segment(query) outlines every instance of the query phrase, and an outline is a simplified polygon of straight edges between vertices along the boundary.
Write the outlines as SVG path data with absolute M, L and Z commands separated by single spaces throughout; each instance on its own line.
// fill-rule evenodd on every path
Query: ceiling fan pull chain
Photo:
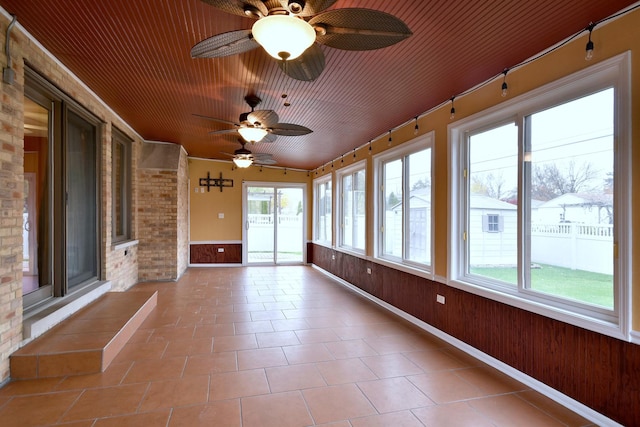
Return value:
M 283 105 L 286 107 L 288 107 L 291 105 L 289 101 L 286 100 L 286 99 L 288 96 L 287 91 L 285 86 L 285 92 L 280 96 L 286 101 L 284 101 Z M 285 75 L 289 75 L 287 73 L 287 66 L 288 68 L 287 59 L 286 61 L 283 57 L 282 62 L 282 68 Z

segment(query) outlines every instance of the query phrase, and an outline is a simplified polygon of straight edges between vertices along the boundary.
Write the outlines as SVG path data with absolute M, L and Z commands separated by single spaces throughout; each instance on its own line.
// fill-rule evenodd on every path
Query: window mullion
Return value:
M 532 204 L 531 195 L 532 170 L 531 155 L 531 116 L 527 116 L 517 121 L 520 153 L 519 158 L 518 172 L 520 185 L 518 185 L 518 198 L 521 202 L 518 207 L 519 228 L 518 233 L 518 249 L 519 253 L 518 278 L 518 291 L 520 292 L 531 287 L 531 208 Z
M 402 224 L 402 252 L 401 256 L 403 261 L 407 260 L 409 256 L 409 251 L 408 246 L 410 243 L 410 239 L 408 238 L 410 231 L 410 211 L 409 207 L 410 205 L 409 201 L 410 195 L 409 182 L 410 166 L 407 160 L 408 156 L 401 157 L 402 171 L 402 209 L 403 213 Z

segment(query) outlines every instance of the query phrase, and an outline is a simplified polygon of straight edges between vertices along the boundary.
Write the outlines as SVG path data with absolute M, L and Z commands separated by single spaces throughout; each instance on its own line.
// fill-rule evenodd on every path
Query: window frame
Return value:
M 132 229 L 131 225 L 132 217 L 131 213 L 132 191 L 132 147 L 133 141 L 129 138 L 121 131 L 112 127 L 111 149 L 112 147 L 112 210 L 112 243 L 116 244 L 132 240 Z M 116 161 L 115 151 L 118 144 L 122 149 L 123 162 L 120 167 L 121 171 L 122 193 L 117 192 Z M 117 234 L 117 207 L 116 198 L 121 197 L 120 202 L 123 226 L 123 234 Z
M 398 146 L 373 156 L 374 188 L 378 196 L 374 198 L 374 258 L 379 262 L 388 264 L 396 267 L 405 267 L 412 272 L 418 271 L 420 275 L 429 278 L 433 278 L 434 240 L 434 184 L 434 164 L 435 155 L 434 132 L 432 131 Z M 431 207 L 429 221 L 429 260 L 428 264 L 413 261 L 407 258 L 408 246 L 410 242 L 405 237 L 409 232 L 410 224 L 409 220 L 410 214 L 410 208 L 409 199 L 411 195 L 408 187 L 405 164 L 407 158 L 411 155 L 427 149 L 431 150 L 430 163 L 430 174 L 429 179 L 431 183 L 430 193 Z M 385 164 L 401 159 L 402 165 L 402 210 L 403 214 L 402 225 L 402 253 L 400 257 L 384 254 L 384 243 L 385 233 L 384 229 L 385 211 L 385 193 L 382 188 L 385 177 Z
M 337 234 L 336 239 L 336 246 L 342 250 L 355 253 L 360 255 L 364 255 L 367 247 L 367 223 L 368 219 L 366 214 L 368 201 L 367 166 L 366 160 L 361 160 L 349 166 L 340 169 L 335 172 L 335 191 L 333 194 L 337 196 L 335 205 L 336 207 L 335 221 Z M 355 247 L 344 243 L 345 232 L 344 219 L 345 210 L 344 203 L 344 196 L 343 181 L 346 176 L 355 176 L 359 171 L 363 171 L 365 176 L 364 205 L 365 206 L 364 225 L 364 240 L 362 248 Z M 356 205 L 352 200 L 352 206 Z M 352 227 L 351 232 L 355 230 Z
M 448 284 L 463 290 L 590 330 L 621 339 L 630 340 L 631 237 L 631 149 L 631 86 L 630 53 L 626 52 L 533 90 L 527 93 L 449 125 L 449 199 L 450 213 L 448 227 L 451 243 L 449 250 Z M 526 157 L 523 152 L 526 117 L 548 108 L 566 103 L 608 88 L 614 88 L 614 235 L 613 239 L 614 267 L 614 306 L 612 310 L 589 307 L 585 304 L 532 291 L 524 287 L 520 279 L 517 288 L 512 289 L 490 281 L 470 277 L 466 273 L 467 246 L 465 236 L 467 214 L 465 200 L 468 189 L 463 173 L 469 162 L 465 146 L 467 135 L 480 129 L 496 127 L 502 123 L 513 120 L 518 128 L 518 194 L 522 195 L 528 188 L 524 178 Z M 518 277 L 523 277 L 526 238 L 527 200 L 519 196 L 522 201 L 518 207 Z
M 313 201 L 314 205 L 313 212 L 313 222 L 314 226 L 313 231 L 313 236 L 314 242 L 322 245 L 331 246 L 333 240 L 334 210 L 333 208 L 334 204 L 334 185 L 331 174 L 326 175 L 313 180 Z M 321 236 L 320 223 L 321 211 L 320 213 L 321 205 L 321 197 L 320 186 L 330 184 L 331 184 L 331 211 L 328 216 L 330 223 L 330 228 L 331 232 L 327 239 L 322 239 Z M 325 211 L 325 217 L 327 216 Z

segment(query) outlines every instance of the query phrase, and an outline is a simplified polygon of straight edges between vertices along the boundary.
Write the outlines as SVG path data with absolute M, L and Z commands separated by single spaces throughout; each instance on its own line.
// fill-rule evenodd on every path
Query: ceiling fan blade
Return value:
M 213 135 L 222 135 L 226 134 L 237 133 L 237 129 L 227 129 L 225 130 L 217 130 L 208 132 L 208 134 Z
M 263 143 L 274 143 L 278 136 L 272 133 L 268 133 L 261 141 L 258 142 Z
M 268 10 L 265 4 L 260 0 L 202 0 L 203 2 L 213 6 L 225 12 L 241 16 L 257 18 L 268 14 Z
M 273 165 L 277 163 L 276 160 L 272 159 L 254 159 L 254 163 L 260 165 Z
M 306 17 L 315 15 L 319 13 L 333 5 L 338 0 L 306 0 L 304 7 L 300 13 L 294 13 L 298 16 Z M 280 0 L 281 5 L 286 9 L 290 10 L 288 6 L 289 0 Z
M 310 47 L 299 57 L 292 60 L 284 61 L 278 61 L 279 66 L 285 74 L 292 78 L 303 81 L 312 81 L 319 77 L 325 66 L 325 57 L 324 53 L 318 44 L 316 42 Z
M 267 160 L 272 158 L 272 155 L 267 153 L 253 153 L 253 155 L 254 159 L 259 160 Z
M 226 32 L 203 40 L 196 44 L 191 50 L 191 58 L 212 58 L 229 56 L 246 52 L 256 48 L 260 45 L 252 38 L 251 30 L 235 30 L 237 31 Z
M 412 32 L 404 22 L 398 18 L 387 13 L 369 9 L 357 8 L 344 8 L 325 12 L 313 18 L 308 22 L 315 27 L 320 26 L 326 30 L 326 34 L 317 34 L 316 42 L 338 49 L 357 51 L 379 49 L 395 44 L 411 36 Z
M 276 135 L 289 136 L 300 136 L 308 134 L 312 132 L 312 130 L 306 127 L 300 125 L 285 123 L 279 123 L 271 128 L 271 133 Z
M 237 127 L 239 126 L 239 124 L 225 120 L 203 115 L 193 113 L 192 115 L 197 117 L 213 121 L 221 123 L 226 124 Z
M 270 127 L 278 123 L 279 119 L 278 115 L 272 110 L 256 110 L 248 114 L 247 119 L 250 123 L 254 124 L 258 122 L 264 127 Z

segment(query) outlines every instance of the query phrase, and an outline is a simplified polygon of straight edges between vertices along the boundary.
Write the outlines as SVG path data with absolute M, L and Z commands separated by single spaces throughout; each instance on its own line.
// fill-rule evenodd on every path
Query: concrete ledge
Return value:
M 111 281 L 99 282 L 84 289 L 76 294 L 67 297 L 50 303 L 46 303 L 34 309 L 27 311 L 23 319 L 23 345 L 38 337 L 64 320 L 99 298 L 106 293 L 111 290 Z

